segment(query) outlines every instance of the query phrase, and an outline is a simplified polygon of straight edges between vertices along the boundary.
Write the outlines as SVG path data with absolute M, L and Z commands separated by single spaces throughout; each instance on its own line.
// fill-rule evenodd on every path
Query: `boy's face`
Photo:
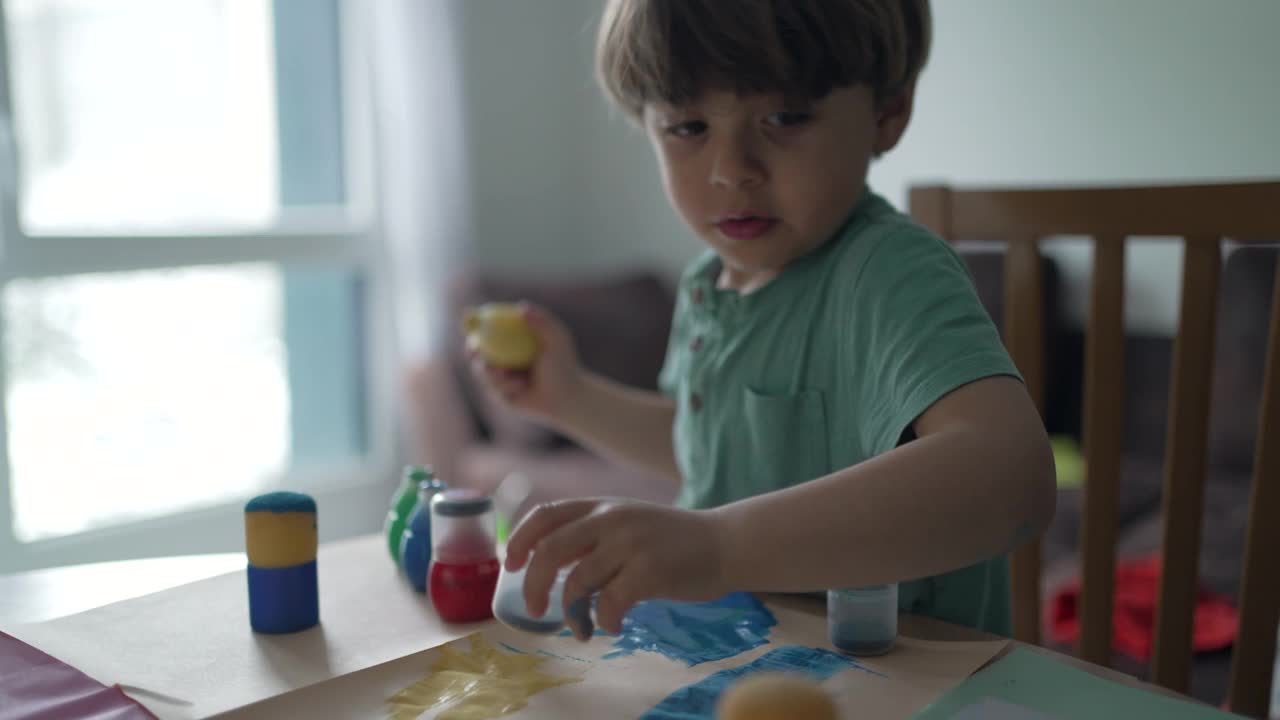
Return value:
M 792 260 L 807 254 L 827 242 L 846 219 L 863 190 L 871 157 L 891 148 L 901 136 L 911 112 L 911 93 L 878 107 L 868 86 L 835 89 L 821 100 L 799 105 L 775 96 L 739 96 L 730 92 L 709 92 L 688 107 L 647 106 L 643 120 L 659 159 L 669 199 L 688 225 L 721 257 L 723 268 L 720 285 L 748 293 L 769 281 Z

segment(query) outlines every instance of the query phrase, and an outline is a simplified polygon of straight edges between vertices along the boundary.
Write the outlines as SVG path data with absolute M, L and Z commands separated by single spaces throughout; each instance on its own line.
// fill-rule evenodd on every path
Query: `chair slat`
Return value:
M 1006 343 L 1012 358 L 1023 376 L 1032 399 L 1043 416 L 1044 406 L 1043 279 L 1038 239 L 1031 236 L 1012 240 L 1009 244 L 1005 267 L 1005 327 Z M 1020 547 L 1013 552 L 1011 560 L 1011 576 L 1014 638 L 1024 642 L 1038 644 L 1040 640 L 1040 607 L 1041 543 L 1037 540 Z
M 951 190 L 944 186 L 930 186 L 910 188 L 908 200 L 909 214 L 913 219 L 949 241 L 956 240 L 951 231 L 949 216 L 951 201 Z
M 1084 435 L 1086 465 L 1081 526 L 1082 586 L 1080 654 L 1087 661 L 1106 666 L 1111 664 L 1112 617 L 1123 423 L 1124 347 L 1123 303 L 1125 237 L 1097 237 L 1094 246 L 1094 264 L 1087 336 Z
M 1207 431 L 1219 280 L 1221 267 L 1221 243 L 1217 238 L 1190 237 L 1186 238 L 1179 327 L 1174 346 L 1163 501 L 1163 561 L 1159 604 L 1157 608 L 1153 679 L 1159 685 L 1184 694 L 1189 688 L 1191 660 L 1191 631 L 1196 591 L 1204 480 L 1206 472 Z
M 1263 395 L 1261 401 L 1243 574 L 1241 585 L 1240 627 L 1233 655 L 1228 701 L 1231 711 L 1254 717 L 1264 717 L 1269 710 L 1276 643 L 1276 628 L 1280 618 L 1280 521 L 1280 444 L 1274 440 L 1280 436 L 1280 259 L 1278 259 L 1272 305 Z
M 965 240 L 989 240 L 1015 235 L 1051 236 L 1056 235 L 1196 236 L 1211 239 L 1224 236 L 1234 238 L 1280 238 L 1280 214 L 1274 211 L 1280 204 L 1280 182 L 1252 183 L 1157 187 L 1068 188 L 1019 190 L 969 190 L 953 193 L 948 216 L 950 232 Z

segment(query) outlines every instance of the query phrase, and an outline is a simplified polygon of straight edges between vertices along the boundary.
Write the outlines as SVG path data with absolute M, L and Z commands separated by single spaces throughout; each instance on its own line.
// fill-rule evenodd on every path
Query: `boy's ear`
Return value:
M 875 143 L 873 149 L 875 155 L 880 155 L 894 148 L 905 132 L 912 114 L 914 101 L 915 81 L 913 81 L 899 94 L 882 102 L 877 109 L 877 122 Z

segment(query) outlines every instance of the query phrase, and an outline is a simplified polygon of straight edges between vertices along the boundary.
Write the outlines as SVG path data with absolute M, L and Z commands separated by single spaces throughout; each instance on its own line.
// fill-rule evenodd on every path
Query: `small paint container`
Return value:
M 319 621 L 317 569 L 316 563 L 318 542 L 315 502 L 309 495 L 291 492 L 273 492 L 253 498 L 245 505 L 245 542 L 248 561 L 247 576 L 250 624 L 254 631 L 262 633 L 291 633 L 315 626 Z
M 864 588 L 849 588 L 829 590 L 827 596 L 827 612 L 829 639 L 838 650 L 851 655 L 862 656 L 880 655 L 889 652 L 894 646 L 897 634 L 898 602 L 898 584 L 890 584 Z
M 452 623 L 478 622 L 492 617 L 492 605 L 500 570 L 495 537 L 496 525 L 492 498 L 465 489 L 453 489 L 435 493 L 430 506 L 431 520 L 432 554 L 428 573 L 427 590 L 433 605 L 442 619 Z
M 524 599 L 523 590 L 528 561 L 520 570 L 508 571 L 504 565 L 500 573 L 493 603 L 493 616 L 512 629 L 535 634 L 553 634 L 563 629 L 567 622 L 574 627 L 581 628 L 588 637 L 594 629 L 590 616 L 589 601 L 581 599 L 571 605 L 569 618 L 565 615 L 563 594 L 566 581 L 574 566 L 563 568 L 559 571 L 550 590 L 547 610 L 541 617 L 531 616 Z

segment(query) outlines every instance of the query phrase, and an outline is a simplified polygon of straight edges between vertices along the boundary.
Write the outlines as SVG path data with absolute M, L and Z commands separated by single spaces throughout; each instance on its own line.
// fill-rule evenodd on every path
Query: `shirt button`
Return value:
M 700 411 L 703 406 L 703 401 L 701 395 L 697 393 L 692 393 L 689 400 L 691 409 L 696 412 Z
M 695 336 L 691 341 L 689 346 L 691 351 L 697 352 L 701 349 L 702 345 L 702 340 L 701 336 Z

